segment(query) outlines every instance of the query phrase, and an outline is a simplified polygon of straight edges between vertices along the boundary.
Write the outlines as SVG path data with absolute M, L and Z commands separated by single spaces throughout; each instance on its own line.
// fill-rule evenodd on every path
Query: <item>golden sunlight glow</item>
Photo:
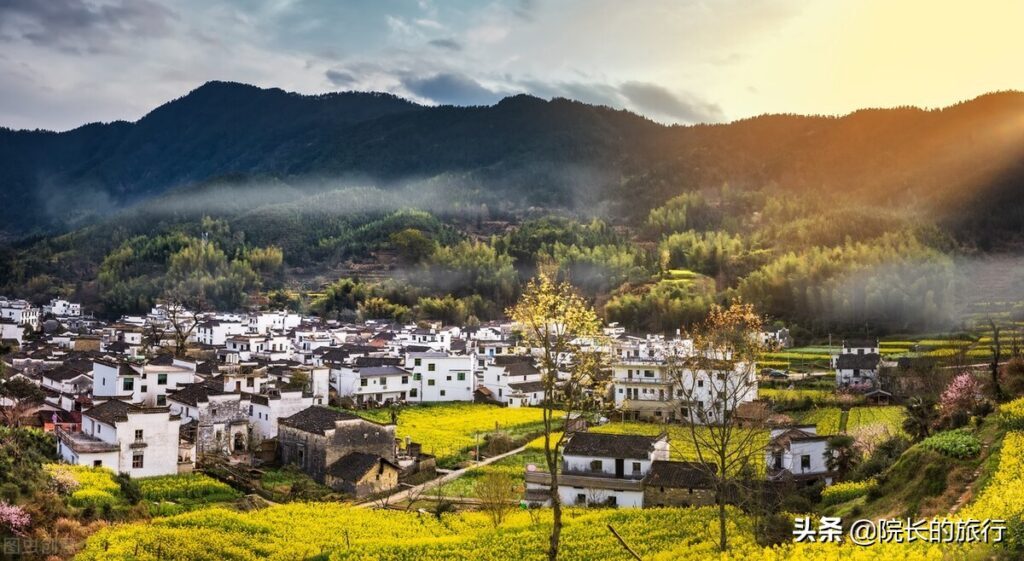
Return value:
M 1024 88 L 1024 33 L 1020 32 L 1024 16 L 1024 2 L 1009 0 L 987 0 L 967 2 L 912 0 L 868 0 L 809 3 L 785 25 L 748 46 L 750 55 L 737 64 L 727 83 L 716 84 L 716 93 L 727 107 L 763 107 L 785 112 L 844 113 L 863 107 L 914 105 L 926 107 L 946 106 L 991 91 Z

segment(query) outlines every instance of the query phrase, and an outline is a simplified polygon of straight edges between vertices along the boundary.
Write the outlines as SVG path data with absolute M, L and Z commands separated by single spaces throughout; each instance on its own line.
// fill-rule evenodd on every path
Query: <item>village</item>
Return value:
M 511 321 L 447 327 L 436 322 L 403 325 L 382 321 L 343 323 L 281 311 L 199 314 L 160 304 L 145 316 L 127 316 L 108 323 L 86 315 L 78 304 L 58 299 L 39 309 L 24 301 L 1 299 L 5 378 L 37 387 L 44 399 L 2 402 L 19 426 L 36 426 L 57 436 L 57 456 L 62 463 L 105 468 L 137 478 L 183 474 L 199 470 L 223 477 L 264 466 L 293 466 L 321 485 L 360 503 L 427 486 L 440 475 L 450 486 L 454 470 L 438 468 L 436 443 L 417 442 L 396 433 L 396 419 L 414 408 L 443 415 L 437 404 L 456 403 L 509 411 L 541 407 L 546 395 L 536 349 L 523 345 Z M 681 426 L 730 424 L 768 429 L 768 441 L 750 456 L 766 467 L 758 477 L 779 485 L 831 484 L 838 473 L 828 435 L 776 412 L 758 394 L 759 378 L 776 384 L 782 373 L 748 364 L 704 372 L 680 368 L 680 360 L 699 354 L 691 339 L 658 335 L 632 336 L 614 324 L 580 346 L 609 356 L 600 391 L 588 397 L 589 407 L 564 414 L 557 421 L 566 432 L 557 487 L 562 504 L 625 507 L 707 505 L 715 500 L 714 464 L 673 459 L 672 446 L 693 447 Z M 833 359 L 835 387 L 856 390 L 863 403 L 887 403 L 892 394 L 880 388 L 878 372 L 882 364 L 877 341 L 847 342 Z M 550 504 L 551 473 L 530 462 L 523 469 L 522 506 Z M 754 334 L 767 348 L 789 345 L 785 329 Z M 618 422 L 651 429 L 640 433 L 602 433 L 587 430 Z M 477 443 L 463 469 L 485 460 Z

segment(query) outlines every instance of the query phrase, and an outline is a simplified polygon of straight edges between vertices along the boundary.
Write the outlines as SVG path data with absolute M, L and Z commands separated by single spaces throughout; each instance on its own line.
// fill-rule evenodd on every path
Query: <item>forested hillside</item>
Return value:
M 351 93 L 305 96 L 237 84 L 210 83 L 132 123 L 95 124 L 64 133 L 0 130 L 0 192 L 3 229 L 15 240 L 0 249 L 0 293 L 43 300 L 58 294 L 75 297 L 103 316 L 137 313 L 175 294 L 189 293 L 204 306 L 235 309 L 260 303 L 309 309 L 330 317 L 432 318 L 453 321 L 498 317 L 538 265 L 550 262 L 597 304 L 608 319 L 638 330 L 671 331 L 703 314 L 711 303 L 743 298 L 767 314 L 807 333 L 956 329 L 977 314 L 1019 314 L 1024 274 L 1018 255 L 1024 235 L 1024 93 L 995 93 L 942 110 L 865 110 L 843 117 L 766 116 L 717 126 L 666 127 L 626 112 L 569 101 L 516 96 L 489 107 L 422 107 L 388 95 Z

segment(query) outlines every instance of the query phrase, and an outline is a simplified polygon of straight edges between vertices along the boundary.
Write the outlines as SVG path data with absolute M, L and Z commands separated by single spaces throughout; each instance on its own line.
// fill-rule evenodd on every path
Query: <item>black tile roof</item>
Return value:
M 393 365 L 386 365 L 384 366 L 363 367 L 358 369 L 360 377 L 393 376 L 406 376 L 411 375 L 411 372 Z
M 874 353 L 864 354 L 857 354 L 847 353 L 838 355 L 836 364 L 838 369 L 846 370 L 851 369 L 864 369 L 868 370 L 877 368 L 880 361 L 880 356 Z
M 115 399 L 111 399 L 84 412 L 83 415 L 100 421 L 110 425 L 114 425 L 118 422 L 123 422 L 128 420 L 128 413 L 139 410 L 140 408 L 129 403 Z
M 712 484 L 711 473 L 717 473 L 717 467 L 713 464 L 696 462 L 655 460 L 652 464 L 647 476 L 647 484 L 651 486 L 678 488 L 709 488 Z
M 666 436 L 662 435 L 656 437 L 639 435 L 623 434 L 606 434 L 583 432 L 574 434 L 565 446 L 563 451 L 563 455 L 571 455 L 639 459 L 647 459 L 655 443 Z
M 279 420 L 279 424 L 312 433 L 324 435 L 326 431 L 335 429 L 337 421 L 347 421 L 361 418 L 356 415 L 321 406 L 312 406 L 291 416 Z
M 327 468 L 327 473 L 332 476 L 350 482 L 356 482 L 364 476 L 372 469 L 376 469 L 380 462 L 384 462 L 398 469 L 397 465 L 378 455 L 360 452 L 352 452 L 341 458 L 336 461 Z
M 509 383 L 509 387 L 517 391 L 527 393 L 544 392 L 544 383 L 540 381 L 531 382 Z

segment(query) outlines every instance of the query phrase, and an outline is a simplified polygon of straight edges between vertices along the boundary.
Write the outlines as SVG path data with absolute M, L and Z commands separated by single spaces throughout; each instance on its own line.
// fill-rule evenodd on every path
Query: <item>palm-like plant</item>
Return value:
M 939 414 L 934 400 L 920 397 L 912 397 L 907 402 L 905 407 L 906 411 L 906 417 L 903 423 L 903 430 L 915 441 L 922 440 L 930 435 L 933 428 L 938 420 Z
M 830 437 L 827 441 L 826 450 L 824 456 L 826 467 L 837 474 L 837 479 L 841 480 L 859 463 L 860 455 L 855 446 L 855 440 L 852 436 L 846 435 L 838 435 Z

